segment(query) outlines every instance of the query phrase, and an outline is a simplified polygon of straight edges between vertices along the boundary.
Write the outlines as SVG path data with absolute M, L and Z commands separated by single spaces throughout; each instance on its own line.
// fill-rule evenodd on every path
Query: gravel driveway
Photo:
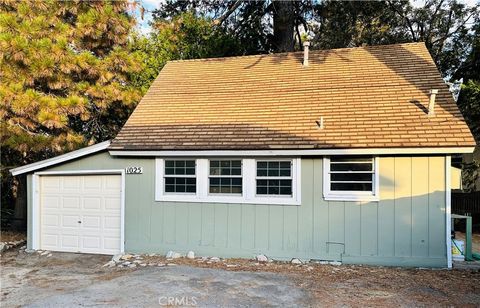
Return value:
M 65 253 L 54 253 L 42 255 L 35 253 L 29 254 L 17 249 L 4 253 L 1 258 L 1 307 L 75 307 L 79 306 L 130 307 L 192 306 L 205 307 L 266 307 L 279 306 L 283 307 L 328 306 L 398 306 L 402 307 L 421 306 L 480 306 L 480 270 L 444 270 L 414 269 L 356 266 L 340 266 L 313 264 L 295 265 L 275 262 L 263 264 L 250 260 L 233 259 L 216 262 L 205 262 L 199 259 L 191 260 L 184 258 L 168 261 L 161 257 L 144 257 L 142 261 L 149 264 L 143 267 L 139 266 L 133 269 L 126 267 L 103 267 L 112 257 L 106 256 Z M 165 262 L 175 264 L 164 266 Z
M 3 257 L 1 279 L 2 307 L 26 306 L 31 307 L 60 307 L 83 306 L 149 307 L 162 305 L 199 306 L 239 306 L 243 307 L 260 306 L 307 306 L 311 301 L 307 293 L 300 287 L 296 286 L 294 280 L 283 274 L 263 272 L 238 272 L 178 265 L 160 267 L 156 266 L 133 269 L 106 268 L 102 267 L 111 257 L 105 256 L 63 253 L 52 253 L 52 257 L 10 252 Z

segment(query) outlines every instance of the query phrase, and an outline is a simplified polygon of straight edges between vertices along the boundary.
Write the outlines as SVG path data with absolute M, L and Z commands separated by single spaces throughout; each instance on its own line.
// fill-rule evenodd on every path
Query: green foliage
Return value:
M 156 77 L 167 61 L 173 60 L 206 58 L 230 56 L 243 54 L 244 52 L 239 41 L 225 31 L 214 26 L 212 19 L 204 17 L 198 17 L 191 13 L 187 12 L 174 17 L 172 20 L 157 20 L 153 26 L 153 30 L 148 37 L 138 36 L 134 37 L 131 49 L 144 53 L 145 65 L 145 69 L 135 75 L 135 85 L 143 90 L 147 90 L 151 83 Z
M 105 140 L 113 137 L 127 118 L 130 112 L 141 97 L 142 91 L 132 85 L 132 75 L 142 70 L 142 54 L 128 50 L 129 37 L 136 21 L 127 14 L 131 4 L 127 1 L 71 1 L 37 0 L 19 1 L 0 0 L 0 105 L 2 201 L 2 207 L 11 207 L 16 185 L 9 175 L 7 169 L 50 157 L 86 144 Z

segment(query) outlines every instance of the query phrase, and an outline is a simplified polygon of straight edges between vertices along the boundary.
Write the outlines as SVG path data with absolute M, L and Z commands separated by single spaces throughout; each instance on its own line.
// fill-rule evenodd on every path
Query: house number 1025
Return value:
M 129 174 L 142 174 L 143 172 L 143 167 L 131 166 L 133 167 L 127 167 L 126 169 L 126 173 Z

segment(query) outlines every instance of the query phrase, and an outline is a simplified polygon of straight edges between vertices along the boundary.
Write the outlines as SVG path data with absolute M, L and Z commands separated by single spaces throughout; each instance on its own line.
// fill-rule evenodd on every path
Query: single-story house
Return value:
M 442 267 L 451 266 L 450 231 L 450 171 L 452 154 L 472 152 L 475 145 L 473 137 L 424 44 L 412 43 L 380 46 L 313 51 L 274 54 L 168 62 L 115 139 L 12 170 L 13 175 L 28 174 L 28 248 L 101 254 L 186 252 L 192 249 L 198 255 L 225 257 L 250 257 L 260 253 L 275 259 L 331 260 L 363 264 Z

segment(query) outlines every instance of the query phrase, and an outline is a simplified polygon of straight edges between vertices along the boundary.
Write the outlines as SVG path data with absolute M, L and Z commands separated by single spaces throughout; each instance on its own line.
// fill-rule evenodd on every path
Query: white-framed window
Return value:
M 333 156 L 324 158 L 324 200 L 353 201 L 375 201 L 379 200 L 379 175 L 378 158 L 370 156 L 356 156 L 347 155 L 343 156 Z
M 288 196 L 292 196 L 292 164 L 293 166 L 292 160 L 256 160 L 256 196 L 279 196 L 283 197 Z
M 300 205 L 301 201 L 300 190 L 300 158 L 277 159 L 271 158 L 261 158 L 257 159 L 251 158 L 173 158 L 167 157 L 165 158 L 156 158 L 155 195 L 155 201 L 204 202 L 263 204 L 292 205 Z
M 209 194 L 231 194 L 242 195 L 242 161 L 239 159 L 230 160 L 222 159 L 214 159 L 209 161 Z
M 181 193 L 190 194 L 196 194 L 196 163 L 194 159 L 166 159 L 164 165 L 164 193 L 167 194 L 172 193 L 177 194 Z

